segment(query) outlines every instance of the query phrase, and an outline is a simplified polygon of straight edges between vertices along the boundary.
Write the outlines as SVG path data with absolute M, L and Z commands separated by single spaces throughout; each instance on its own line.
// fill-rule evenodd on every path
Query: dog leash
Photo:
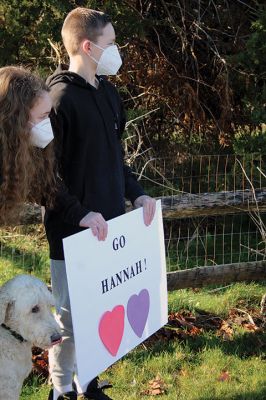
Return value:
M 13 337 L 14 337 L 22 343 L 25 342 L 26 342 L 28 341 L 24 339 L 21 335 L 14 331 L 3 323 L 0 325 L 5 329 L 9 331 Z

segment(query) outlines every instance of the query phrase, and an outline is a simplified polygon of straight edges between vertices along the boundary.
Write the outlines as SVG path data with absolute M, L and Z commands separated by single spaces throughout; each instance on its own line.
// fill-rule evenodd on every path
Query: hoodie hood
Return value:
M 58 83 L 72 84 L 85 88 L 95 90 L 95 87 L 93 86 L 89 83 L 82 77 L 78 74 L 70 71 L 68 70 L 69 66 L 65 64 L 59 64 L 59 65 L 53 74 L 48 77 L 46 81 L 47 85 L 51 88 L 53 86 Z M 99 81 L 99 83 L 101 83 L 103 79 L 102 77 L 96 75 L 96 76 Z

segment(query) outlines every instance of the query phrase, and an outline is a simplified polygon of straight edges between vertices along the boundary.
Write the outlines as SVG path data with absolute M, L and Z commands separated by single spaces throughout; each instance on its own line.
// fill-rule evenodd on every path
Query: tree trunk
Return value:
M 201 287 L 213 284 L 225 284 L 234 282 L 249 281 L 257 281 L 266 280 L 266 261 L 259 261 L 255 262 L 237 263 L 212 266 L 200 267 L 172 272 L 167 273 L 167 279 L 168 291 L 186 288 L 194 288 Z

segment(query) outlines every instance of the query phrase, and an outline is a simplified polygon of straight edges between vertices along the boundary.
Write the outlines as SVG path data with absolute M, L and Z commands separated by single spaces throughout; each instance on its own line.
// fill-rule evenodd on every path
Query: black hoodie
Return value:
M 115 87 L 103 77 L 98 77 L 99 85 L 97 89 L 91 85 L 79 75 L 68 71 L 66 67 L 60 66 L 47 80 L 53 102 L 53 109 L 51 117 L 55 138 L 54 142 L 62 186 L 58 194 L 54 210 L 46 210 L 45 219 L 45 226 L 50 248 L 50 258 L 55 259 L 64 259 L 62 242 L 63 238 L 84 229 L 78 226 L 80 221 L 89 211 L 100 212 L 106 220 L 122 215 L 125 211 L 125 197 L 134 202 L 136 198 L 144 193 L 131 171 L 124 163 L 123 152 L 120 141 L 125 125 L 125 115 L 120 97 Z

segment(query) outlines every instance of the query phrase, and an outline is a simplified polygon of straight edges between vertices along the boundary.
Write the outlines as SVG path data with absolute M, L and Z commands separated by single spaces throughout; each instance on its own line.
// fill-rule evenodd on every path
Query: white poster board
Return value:
M 167 306 L 167 288 L 165 254 L 161 204 L 158 200 L 156 206 L 156 213 L 153 221 L 149 227 L 144 225 L 142 208 L 133 211 L 115 219 L 108 221 L 108 235 L 106 241 L 98 241 L 89 229 L 63 239 L 68 282 L 74 332 L 79 384 L 84 385 L 155 332 L 167 322 L 168 313 Z

